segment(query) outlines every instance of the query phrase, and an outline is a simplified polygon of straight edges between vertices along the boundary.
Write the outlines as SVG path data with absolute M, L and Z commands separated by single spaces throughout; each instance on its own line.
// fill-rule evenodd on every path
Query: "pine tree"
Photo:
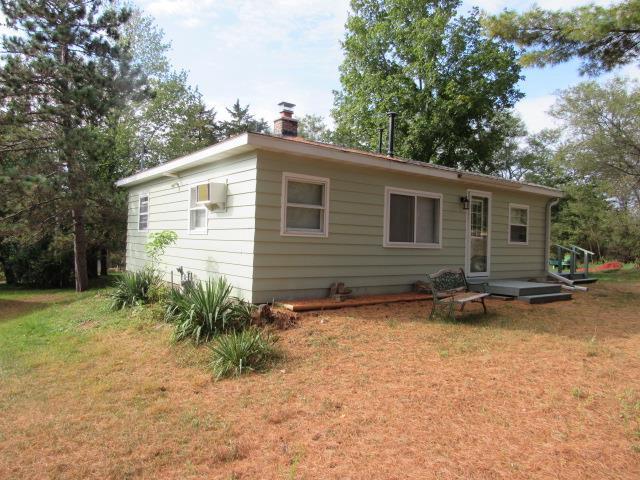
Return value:
M 220 124 L 221 137 L 226 138 L 246 132 L 264 133 L 269 131 L 268 123 L 263 119 L 257 120 L 249 113 L 250 107 L 249 103 L 243 107 L 240 103 L 239 98 L 230 108 L 226 108 L 231 120 L 223 121 Z
M 541 67 L 565 62 L 575 57 L 582 61 L 581 72 L 593 75 L 609 71 L 621 65 L 637 62 L 640 57 L 640 0 L 627 0 L 611 6 L 586 5 L 565 11 L 556 10 L 552 11 L 535 7 L 521 14 L 511 10 L 505 10 L 499 15 L 487 17 L 483 22 L 491 35 L 510 41 L 526 49 L 520 60 L 523 65 Z
M 0 69 L 0 119 L 3 127 L 0 136 L 0 154 L 12 154 L 28 163 L 30 155 L 15 155 L 21 152 L 40 152 L 46 159 L 29 167 L 29 176 L 39 176 L 43 184 L 55 187 L 55 202 L 61 213 L 61 221 L 70 220 L 73 236 L 75 282 L 77 292 L 88 289 L 86 212 L 94 191 L 101 184 L 92 180 L 100 176 L 101 160 L 110 146 L 100 134 L 111 111 L 122 103 L 126 95 L 138 87 L 135 72 L 130 71 L 128 55 L 117 44 L 119 27 L 130 17 L 127 9 L 115 9 L 102 0 L 0 0 L 0 5 L 10 27 L 18 34 L 2 37 L 3 53 Z M 52 198 L 34 198 L 24 211 L 29 212 L 38 206 L 51 202 Z

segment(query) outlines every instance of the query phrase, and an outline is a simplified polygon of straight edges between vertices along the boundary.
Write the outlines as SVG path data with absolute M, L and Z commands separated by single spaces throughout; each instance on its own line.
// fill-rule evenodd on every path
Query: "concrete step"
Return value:
M 490 280 L 486 286 L 486 291 L 494 295 L 509 296 L 518 297 L 534 295 L 552 294 L 561 292 L 561 288 L 560 284 L 530 282 L 522 280 Z M 474 286 L 470 285 L 471 289 L 481 291 L 482 286 Z
M 574 278 L 573 280 L 574 284 L 588 284 L 595 283 L 599 280 L 597 278 L 589 277 L 584 277 L 582 278 Z
M 542 294 L 522 296 L 518 297 L 518 299 L 527 303 L 534 304 L 538 304 L 549 303 L 559 301 L 571 300 L 573 294 L 569 293 L 551 293 L 549 294 Z

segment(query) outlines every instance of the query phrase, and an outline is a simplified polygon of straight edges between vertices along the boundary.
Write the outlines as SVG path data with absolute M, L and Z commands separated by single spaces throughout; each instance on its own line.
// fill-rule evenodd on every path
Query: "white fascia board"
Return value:
M 250 150 L 248 139 L 248 134 L 245 133 L 203 149 L 160 165 L 140 172 L 131 176 L 121 179 L 116 182 L 116 186 L 123 187 L 128 187 L 163 177 L 176 177 L 178 172 L 190 168 L 218 160 L 243 151 Z
M 280 138 L 262 134 L 245 133 L 204 149 L 117 181 L 116 186 L 128 187 L 165 176 L 174 176 L 177 172 L 203 164 L 214 162 L 240 152 L 259 149 L 302 156 L 341 163 L 347 163 L 363 167 L 418 175 L 475 185 L 492 186 L 498 188 L 541 195 L 558 199 L 564 195 L 560 190 L 542 186 L 518 182 L 481 174 L 438 167 L 433 165 L 383 157 L 365 152 L 359 152 L 334 146 L 330 146 Z

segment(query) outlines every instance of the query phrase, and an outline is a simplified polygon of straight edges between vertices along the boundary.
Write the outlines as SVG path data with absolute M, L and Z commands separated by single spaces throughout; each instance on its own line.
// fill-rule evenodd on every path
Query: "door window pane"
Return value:
M 485 197 L 471 197 L 470 224 L 470 237 L 469 241 L 470 253 L 470 263 L 469 268 L 471 273 L 486 273 L 488 270 L 488 221 L 489 199 Z

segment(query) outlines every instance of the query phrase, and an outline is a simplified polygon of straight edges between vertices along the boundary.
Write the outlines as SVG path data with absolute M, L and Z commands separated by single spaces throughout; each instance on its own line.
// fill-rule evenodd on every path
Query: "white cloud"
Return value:
M 636 64 L 631 64 L 621 68 L 618 73 L 621 76 L 640 81 L 640 67 Z
M 545 128 L 552 128 L 558 126 L 557 121 L 547 113 L 556 101 L 556 95 L 542 95 L 542 96 L 526 98 L 517 103 L 515 107 L 516 112 L 519 113 L 527 128 L 530 133 L 536 133 Z
M 332 89 L 338 87 L 338 67 L 342 58 L 340 45 L 348 9 L 348 0 L 272 0 L 267 2 L 259 0 L 141 0 L 141 6 L 164 27 L 179 27 L 172 32 L 175 65 L 189 70 L 192 83 L 197 84 L 208 103 L 216 108 L 222 118 L 226 116 L 223 106 L 230 106 L 238 96 L 243 104 L 250 103 L 253 114 L 271 121 L 277 114 L 277 102 L 286 100 L 297 104 L 296 114 L 317 113 L 327 117 L 333 102 Z

